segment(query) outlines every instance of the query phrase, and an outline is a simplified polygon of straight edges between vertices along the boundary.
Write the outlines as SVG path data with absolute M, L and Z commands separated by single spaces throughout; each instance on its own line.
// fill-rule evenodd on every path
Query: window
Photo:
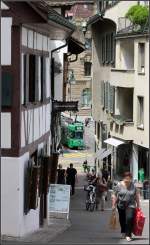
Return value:
M 46 57 L 41 57 L 41 99 L 43 102 L 46 98 Z
M 88 88 L 87 88 L 83 90 L 81 97 L 81 103 L 82 107 L 87 106 L 89 106 L 87 107 L 91 106 L 91 90 Z
M 144 97 L 138 96 L 138 107 L 137 122 L 137 127 L 141 129 L 144 129 Z
M 30 55 L 29 58 L 29 102 L 34 102 L 35 100 L 35 55 Z
M 104 36 L 102 37 L 101 42 L 101 63 L 104 64 L 114 63 L 115 57 L 115 44 L 114 33 L 112 32 L 113 33 L 108 33 Z
M 138 51 L 139 55 L 138 59 L 139 57 L 138 68 L 138 72 L 140 73 L 144 73 L 145 71 L 145 43 L 139 43 L 138 46 Z
M 13 82 L 12 75 L 10 73 L 6 72 L 2 72 L 2 106 L 11 106 L 12 104 L 12 80 Z
M 91 62 L 85 62 L 84 65 L 84 75 L 87 76 L 91 76 Z
M 76 132 L 75 133 L 75 138 L 78 139 L 83 139 L 83 132 L 78 132 L 80 131 Z

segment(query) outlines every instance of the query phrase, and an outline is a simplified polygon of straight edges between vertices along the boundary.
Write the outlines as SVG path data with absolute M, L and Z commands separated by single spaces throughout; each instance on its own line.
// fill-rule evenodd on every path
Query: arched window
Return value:
M 91 106 L 91 98 L 92 100 L 91 96 L 92 98 L 91 93 L 91 89 L 89 88 L 85 88 L 87 89 L 83 89 L 81 97 L 81 106 L 83 107 L 87 106 Z

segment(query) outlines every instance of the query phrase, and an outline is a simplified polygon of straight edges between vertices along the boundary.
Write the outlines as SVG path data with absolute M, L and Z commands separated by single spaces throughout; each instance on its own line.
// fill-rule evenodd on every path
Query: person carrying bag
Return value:
M 107 183 L 105 179 L 103 178 L 102 177 L 99 173 L 96 179 L 97 180 L 94 180 L 96 184 L 96 207 L 98 210 L 98 206 L 100 202 L 101 204 L 101 211 L 104 211 L 105 205 L 105 201 L 107 194 L 107 189 L 108 191 L 107 184 Z
M 119 220 L 121 228 L 122 238 L 126 238 L 126 239 L 129 243 L 132 239 L 132 236 L 134 224 L 135 210 L 137 208 L 139 208 L 140 203 L 139 198 L 139 194 L 137 190 L 137 189 L 132 181 L 132 174 L 129 172 L 125 172 L 123 176 L 123 180 L 119 182 L 115 189 L 113 194 L 112 195 L 112 210 L 116 210 L 116 206 L 117 207 L 119 215 Z

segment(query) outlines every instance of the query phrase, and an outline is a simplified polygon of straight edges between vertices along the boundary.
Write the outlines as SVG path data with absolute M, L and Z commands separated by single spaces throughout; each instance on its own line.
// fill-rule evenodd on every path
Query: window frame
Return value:
M 141 95 L 137 96 L 137 129 L 145 130 L 144 129 L 144 96 L 139 96 Z M 140 101 L 142 98 L 142 113 L 141 112 L 141 105 Z M 142 116 L 141 118 L 141 113 L 142 115 Z

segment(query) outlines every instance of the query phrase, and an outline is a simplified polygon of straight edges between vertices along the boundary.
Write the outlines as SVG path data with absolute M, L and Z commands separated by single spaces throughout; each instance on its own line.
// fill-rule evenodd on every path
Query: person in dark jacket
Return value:
M 67 168 L 66 175 L 66 183 L 69 185 L 71 185 L 71 194 L 74 195 L 75 193 L 75 184 L 77 180 L 77 170 L 74 168 L 72 162 L 70 165 L 70 168 Z
M 59 167 L 57 170 L 57 184 L 65 184 L 65 179 L 66 173 L 65 169 L 63 169 L 61 164 L 60 163 L 58 167 Z

